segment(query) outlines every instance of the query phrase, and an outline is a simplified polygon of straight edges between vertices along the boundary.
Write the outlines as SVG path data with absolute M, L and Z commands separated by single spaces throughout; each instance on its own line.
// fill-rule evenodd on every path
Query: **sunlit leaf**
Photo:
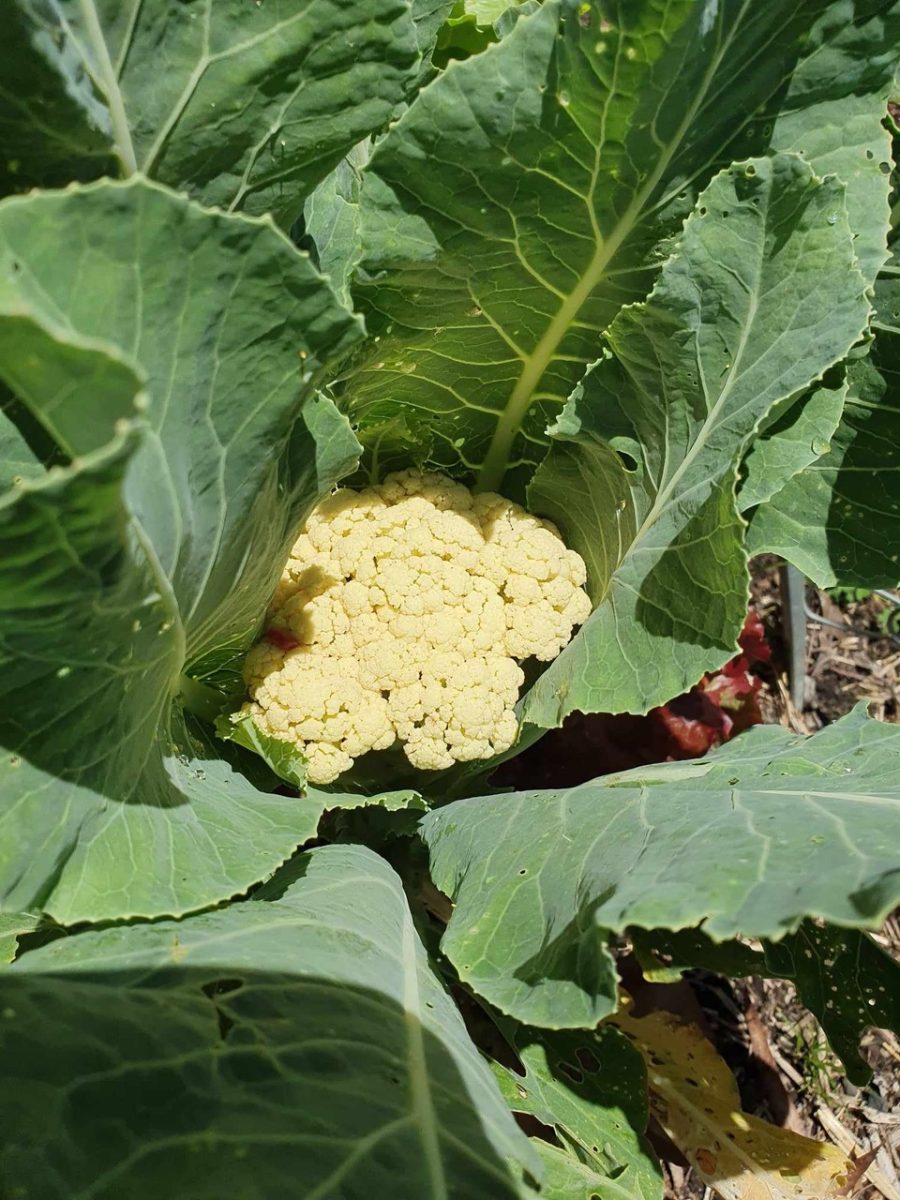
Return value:
M 545 430 L 601 347 L 600 336 L 623 304 L 645 297 L 661 260 L 659 241 L 675 234 L 696 193 L 724 163 L 768 148 L 777 110 L 809 27 L 828 7 L 821 2 L 699 5 L 692 0 L 666 4 L 599 0 L 587 5 L 551 0 L 520 20 L 499 44 L 449 68 L 424 91 L 378 146 L 369 170 L 395 194 L 402 210 L 429 227 L 437 249 L 426 266 L 417 255 L 384 256 L 378 273 L 355 290 L 376 340 L 347 378 L 346 405 L 363 428 L 401 410 L 416 427 L 430 462 L 477 475 L 482 485 L 520 491 L 546 450 Z M 807 100 L 799 95 L 791 105 L 801 113 Z
M 140 171 L 208 203 L 256 214 L 270 211 L 287 224 L 300 213 L 304 197 L 355 144 L 385 123 L 420 69 L 419 36 L 427 47 L 429 22 L 442 6 L 418 1 L 415 17 L 405 0 L 313 0 L 300 6 L 288 0 L 187 0 L 179 5 L 152 0 L 124 5 L 115 0 L 13 0 L 6 6 L 0 54 L 0 125 L 4 147 L 0 160 L 0 193 L 114 173 Z
M 819 181 L 798 156 L 778 156 L 735 165 L 714 179 L 685 226 L 682 239 L 646 303 L 624 308 L 606 333 L 609 353 L 591 370 L 564 413 L 550 450 L 527 491 L 533 509 L 556 519 L 589 565 L 589 589 L 596 608 L 586 624 L 533 687 L 523 703 L 524 720 L 543 727 L 558 725 L 569 712 L 642 712 L 683 692 L 734 655 L 746 612 L 748 584 L 743 524 L 734 508 L 735 475 L 746 445 L 761 419 L 841 359 L 865 328 L 870 308 L 844 209 L 843 184 Z
M 422 831 L 430 850 L 432 878 L 455 905 L 441 945 L 463 979 L 492 1005 L 526 1023 L 549 1028 L 589 1027 L 616 1008 L 616 971 L 605 945 L 607 930 L 689 928 L 703 921 L 705 934 L 718 941 L 743 935 L 779 938 L 810 915 L 850 927 L 877 926 L 900 898 L 896 848 L 900 835 L 900 786 L 896 772 L 900 727 L 869 720 L 861 708 L 807 739 L 775 726 L 757 726 L 703 760 L 640 768 L 569 789 L 487 796 L 452 803 L 423 817 Z

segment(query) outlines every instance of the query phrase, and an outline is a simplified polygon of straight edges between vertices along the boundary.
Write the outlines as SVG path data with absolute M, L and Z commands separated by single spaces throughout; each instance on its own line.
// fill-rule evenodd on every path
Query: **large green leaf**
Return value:
M 594 613 L 569 645 L 534 685 L 524 702 L 524 720 L 549 728 L 573 711 L 644 711 L 691 687 L 704 672 L 720 667 L 733 653 L 745 615 L 748 584 L 742 525 L 734 503 L 735 473 L 748 442 L 761 418 L 842 358 L 866 326 L 869 310 L 865 282 L 855 265 L 854 244 L 843 204 L 843 186 L 834 180 L 820 181 L 799 156 L 781 155 L 729 167 L 711 182 L 687 223 L 677 251 L 666 263 L 647 303 L 624 308 L 606 333 L 610 353 L 592 369 L 560 422 L 550 450 L 529 487 L 530 508 L 557 519 L 588 564 Z M 636 460 L 633 470 L 618 460 L 610 445 Z
M 290 0 L 249 3 L 244 0 L 142 0 L 125 5 L 115 0 L 13 0 L 6 6 L 0 56 L 0 130 L 4 135 L 0 188 L 7 190 L 109 174 L 114 155 L 125 174 L 139 170 L 210 203 L 254 213 L 271 211 L 287 223 L 299 213 L 305 195 L 351 147 L 386 121 L 420 68 L 418 35 L 407 0 L 313 0 L 300 6 Z M 431 5 L 421 14 L 428 25 Z
M 798 473 L 753 514 L 747 542 L 753 552 L 775 551 L 794 563 L 821 587 L 833 586 L 837 582 L 865 587 L 895 585 L 900 579 L 900 420 L 900 271 L 896 251 L 877 282 L 873 340 L 868 355 L 856 355 L 848 365 L 848 396 L 841 421 L 830 440 L 829 452 Z
M 772 134 L 772 149 L 801 153 L 820 176 L 833 174 L 846 184 L 846 199 L 859 267 L 871 286 L 886 259 L 889 222 L 889 184 L 891 137 L 884 120 L 900 62 L 900 2 L 890 0 L 886 3 L 835 1 L 810 31 Z
M 878 924 L 900 896 L 900 789 L 896 768 L 900 746 L 900 728 L 869 720 L 862 708 L 806 740 L 774 726 L 753 729 L 705 761 L 639 769 L 567 790 L 500 795 L 456 802 L 423 817 L 422 831 L 430 849 L 433 881 L 455 904 L 442 946 L 462 978 L 493 1005 L 523 1021 L 548 1028 L 589 1027 L 616 1007 L 615 968 L 605 946 L 606 931 L 629 927 L 679 929 L 700 924 L 714 941 L 743 935 L 778 938 L 812 915 L 851 928 Z
M 641 1058 L 622 1035 L 610 1027 L 589 1031 L 565 1031 L 553 1033 L 518 1027 L 512 1035 L 520 1070 L 495 1064 L 495 1072 L 509 1107 L 515 1112 L 530 1115 L 555 1131 L 558 1145 L 537 1138 L 534 1143 L 544 1161 L 545 1177 L 542 1193 L 552 1200 L 658 1200 L 662 1195 L 662 1177 L 654 1156 L 642 1137 L 648 1121 L 646 1075 Z
M 398 878 L 378 856 L 358 847 L 328 847 L 299 858 L 278 894 L 191 918 L 76 935 L 28 953 L 0 973 L 4 1037 L 0 1077 L 0 1191 L 27 1200 L 155 1200 L 167 1194 L 185 1200 L 237 1197 L 246 1200 L 395 1197 L 399 1200 L 445 1200 L 449 1197 L 517 1197 L 523 1165 L 538 1172 L 537 1158 L 516 1126 L 450 999 L 429 967 Z
M 366 438 L 369 424 L 383 441 L 386 419 L 400 412 L 418 433 L 419 455 L 438 465 L 477 473 L 482 485 L 517 492 L 544 453 L 544 430 L 600 348 L 600 334 L 624 303 L 645 297 L 654 279 L 660 239 L 675 232 L 695 193 L 724 162 L 766 149 L 801 42 L 828 5 L 804 0 L 729 1 L 712 7 L 685 0 L 674 3 L 548 0 L 534 15 L 523 17 L 501 42 L 466 62 L 452 64 L 420 96 L 378 146 L 369 168 L 407 214 L 430 227 L 433 253 L 385 255 L 374 278 L 356 289 L 375 341 L 347 378 L 345 401 Z M 792 99 L 792 112 L 820 99 L 811 86 Z M 844 21 L 862 19 L 850 5 Z
M 803 154 L 819 175 L 834 174 L 847 184 L 846 201 L 859 266 L 868 283 L 873 284 L 886 259 L 889 212 L 891 141 L 884 117 L 898 61 L 900 38 L 900 4 L 857 8 L 857 21 L 849 20 L 850 5 L 835 2 L 810 32 L 806 51 L 793 76 L 790 91 L 774 128 L 772 145 Z M 859 411 L 851 404 L 845 427 L 837 428 L 842 409 L 836 389 L 820 388 L 780 415 L 776 425 L 754 444 L 747 462 L 747 475 L 740 492 L 740 506 L 744 512 L 771 499 L 797 475 L 830 452 L 832 435 L 838 431 L 838 459 L 858 436 Z M 883 479 L 876 435 L 868 445 L 872 453 L 871 478 L 877 491 Z M 812 506 L 823 527 L 810 529 L 810 541 L 817 542 L 830 522 L 821 502 Z M 797 502 L 809 481 L 795 485 L 788 507 L 804 513 L 810 502 Z M 755 547 L 768 518 L 764 517 L 751 536 Z M 858 512 L 846 510 L 848 528 L 862 516 Z M 863 581 L 866 565 L 859 562 L 856 578 Z M 881 579 L 884 570 L 880 563 L 873 566 Z M 834 459 L 824 469 L 834 469 Z
M 251 640 L 297 526 L 317 500 L 355 464 L 357 446 L 344 417 L 310 392 L 317 372 L 358 335 L 358 327 L 311 265 L 269 223 L 209 212 L 156 186 L 139 181 L 8 200 L 0 208 L 0 373 L 72 463 L 16 485 L 0 500 L 0 731 L 6 752 L 0 760 L 0 901 L 5 908 L 43 908 L 61 921 L 181 912 L 223 899 L 267 875 L 314 829 L 323 804 L 258 792 L 186 723 L 180 696 L 185 668 L 206 676 L 227 665 Z
M 698 967 L 730 976 L 759 976 L 792 980 L 802 1003 L 817 1017 L 831 1045 L 842 1060 L 850 1081 L 862 1087 L 873 1075 L 860 1050 L 860 1040 L 867 1027 L 874 1026 L 900 1034 L 900 965 L 865 933 L 855 929 L 843 929 L 806 920 L 798 930 L 775 943 L 766 940 L 758 951 L 738 942 L 714 943 L 698 929 L 677 932 L 633 930 L 634 945 L 645 971 L 653 977 L 677 978 L 683 971 Z M 660 971 L 656 966 L 657 956 L 663 954 L 668 964 Z

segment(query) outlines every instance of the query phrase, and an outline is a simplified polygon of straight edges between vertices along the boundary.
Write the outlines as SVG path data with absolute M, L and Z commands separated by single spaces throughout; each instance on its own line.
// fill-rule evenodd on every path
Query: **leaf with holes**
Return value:
M 817 1016 L 833 1049 L 843 1062 L 848 1076 L 853 1083 L 862 1086 L 871 1080 L 872 1071 L 860 1050 L 860 1041 L 866 1028 L 874 1026 L 900 1035 L 900 964 L 864 932 L 805 921 L 797 932 L 779 943 L 764 943 L 767 974 L 794 981 L 800 1001 Z
M 804 741 L 777 727 L 745 732 L 713 755 L 560 786 L 564 755 L 548 744 L 518 758 L 515 794 L 475 781 L 538 736 L 574 712 L 644 711 L 711 679 L 724 704 L 758 683 L 727 677 L 747 608 L 747 554 L 766 535 L 821 577 L 845 564 L 885 581 L 895 555 L 896 177 L 889 167 L 900 0 L 125 0 L 7 0 L 0 48 L 0 776 L 0 1193 L 25 1200 L 215 1198 L 661 1200 L 662 1172 L 646 1140 L 648 1073 L 658 1117 L 722 1195 L 794 1192 L 823 1195 L 841 1185 L 843 1160 L 747 1120 L 719 1068 L 670 1025 L 661 1049 L 599 1022 L 618 1011 L 620 934 L 644 956 L 650 935 L 707 962 L 790 978 L 860 1079 L 859 1036 L 868 1019 L 896 1027 L 895 968 L 865 934 L 900 898 L 899 728 L 855 714 Z M 394 517 L 344 494 L 307 522 L 331 491 L 430 465 L 450 472 L 476 507 L 452 512 L 463 490 L 427 479 L 441 518 L 415 496 Z M 456 763 L 444 771 L 413 768 L 380 717 L 395 701 L 427 764 Z M 269 687 L 244 660 L 258 638 L 261 669 L 299 666 L 292 689 Z M 530 625 L 549 660 L 495 656 Z M 310 571 L 309 550 L 336 532 L 335 571 Z M 690 1111 L 699 1060 L 714 1112 Z M 265 620 L 276 590 L 298 621 Z M 532 517 L 483 496 L 497 488 Z M 540 519 L 558 525 L 565 554 Z
M 851 928 L 877 925 L 900 899 L 900 867 L 895 849 L 900 838 L 899 727 L 868 720 L 862 707 L 807 739 L 777 727 L 754 727 L 704 760 L 640 768 L 563 791 L 527 792 L 456 801 L 423 817 L 421 830 L 430 850 L 432 880 L 455 904 L 442 946 L 463 980 L 495 1007 L 523 1022 L 549 1028 L 589 1027 L 616 1008 L 616 968 L 605 947 L 606 933 L 633 926 L 676 930 L 704 923 L 704 932 L 715 940 L 745 936 L 779 938 L 812 915 Z
M 513 1044 L 518 1061 L 517 1069 L 495 1063 L 495 1073 L 512 1112 L 530 1115 L 554 1131 L 558 1145 L 538 1137 L 532 1140 L 545 1165 L 545 1191 L 550 1195 L 583 1200 L 661 1200 L 662 1175 L 643 1137 L 648 1118 L 645 1070 L 640 1058 L 617 1031 L 605 1026 L 597 1030 L 554 1033 L 512 1026 L 506 1032 Z
M 724 1200 L 823 1200 L 844 1195 L 853 1174 L 853 1164 L 836 1147 L 772 1125 L 742 1111 L 737 1081 L 702 1031 L 670 1013 L 659 1011 L 637 1019 L 625 1011 L 611 1021 L 628 1037 L 646 1060 L 653 1115 L 702 1181 Z
M 737 942 L 714 943 L 700 929 L 675 932 L 634 930 L 631 935 L 646 978 L 677 979 L 683 971 L 698 967 L 728 976 L 759 976 L 792 980 L 802 1003 L 816 1015 L 830 1043 L 843 1062 L 850 1081 L 862 1087 L 873 1075 L 859 1048 L 863 1033 L 870 1025 L 900 1034 L 900 965 L 864 932 L 807 921 L 779 942 L 765 942 L 759 951 Z
M 373 1195 L 408 1200 L 442 1200 L 449 1195 L 518 1198 L 523 1169 L 539 1175 L 540 1163 L 513 1119 L 418 940 L 400 880 L 382 859 L 364 848 L 334 846 L 303 855 L 268 896 L 191 918 L 77 934 L 30 953 L 0 975 L 6 1044 L 0 1070 L 0 1181 L 28 1180 L 29 1193 L 50 1200 L 90 1195 L 100 1200 L 155 1200 L 161 1193 L 197 1200 L 216 1195 L 263 1197 L 294 1194 L 300 1177 L 304 1198 Z

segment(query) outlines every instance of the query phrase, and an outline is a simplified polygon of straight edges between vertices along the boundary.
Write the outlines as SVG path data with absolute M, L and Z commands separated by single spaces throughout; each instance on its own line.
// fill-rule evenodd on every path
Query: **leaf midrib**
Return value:
M 431 1092 L 423 1030 L 423 1025 L 419 987 L 416 936 L 411 914 L 404 900 L 401 953 L 403 973 L 404 1013 L 407 1035 L 407 1048 L 412 1114 L 417 1126 L 431 1190 L 432 1200 L 448 1200 L 449 1195 L 437 1130 L 437 1119 Z
M 172 623 L 172 628 L 175 638 L 174 648 L 176 663 L 170 683 L 172 696 L 177 692 L 182 669 L 186 660 L 187 650 L 186 633 L 179 605 L 170 579 L 163 568 L 152 541 L 137 516 L 133 512 L 129 514 L 129 522 L 143 553 L 166 610 Z
M 182 91 L 145 155 L 142 165 L 144 173 L 150 173 L 165 149 L 168 140 L 184 113 L 202 79 L 213 64 L 244 53 L 259 43 L 278 36 L 282 31 L 306 17 L 312 2 L 308 0 L 300 11 L 245 40 L 214 53 L 210 49 L 212 10 L 213 0 L 207 0 L 204 16 L 203 52 L 187 80 Z
M 509 462 L 512 445 L 532 401 L 534 392 L 552 362 L 565 335 L 586 300 L 603 279 L 605 269 L 635 226 L 649 198 L 659 183 L 703 103 L 723 58 L 743 24 L 751 0 L 745 0 L 730 32 L 723 37 L 715 54 L 711 57 L 702 81 L 672 138 L 642 186 L 635 194 L 625 213 L 606 242 L 597 246 L 593 258 L 579 281 L 563 301 L 534 350 L 525 360 L 519 377 L 500 415 L 478 477 L 477 490 L 484 491 L 495 490 L 500 487 Z M 598 236 L 594 206 L 597 171 L 603 140 L 595 147 L 595 166 L 591 186 L 587 195 L 587 205 L 593 228 Z M 724 17 L 719 13 L 720 28 Z
M 116 153 L 126 177 L 137 172 L 136 157 L 124 105 L 124 100 L 103 33 L 94 0 L 79 0 L 84 24 L 100 70 L 100 77 L 96 78 L 90 70 L 86 54 L 82 54 L 85 65 L 105 95 L 108 103 L 113 132 Z
M 723 387 L 686 453 L 668 480 L 656 495 L 652 504 L 635 535 L 628 552 L 633 553 L 647 533 L 663 514 L 681 482 L 705 447 L 715 429 L 731 395 L 741 378 L 743 360 L 760 302 L 763 266 L 762 257 L 765 239 L 760 238 L 760 260 L 755 271 L 754 288 L 749 298 L 746 315 L 740 337 Z M 726 465 L 723 476 L 730 470 L 737 471 L 737 462 Z M 618 567 L 610 581 L 610 587 L 618 572 Z M 768 412 L 778 400 L 770 401 Z M 763 224 L 767 224 L 767 214 L 763 219 Z M 719 480 L 714 476 L 713 484 Z
M 60 17 L 89 75 L 106 99 L 110 115 L 115 153 L 119 159 L 124 178 L 135 174 L 139 169 L 119 78 L 132 45 L 143 1 L 136 0 L 131 12 L 117 63 L 113 64 L 94 0 L 78 0 L 88 41 L 95 57 L 95 66 L 64 16 Z M 140 169 L 149 175 L 201 80 L 210 66 L 216 62 L 243 53 L 258 43 L 278 36 L 282 30 L 306 18 L 312 0 L 308 0 L 300 11 L 237 44 L 215 53 L 210 53 L 210 38 L 212 14 L 212 0 L 207 0 L 204 15 L 204 42 L 202 54 L 145 156 Z
M 732 365 L 725 383 L 690 447 L 664 486 L 657 494 L 652 505 L 637 531 L 628 551 L 633 551 L 647 532 L 659 518 L 671 499 L 677 487 L 704 447 L 709 437 L 714 430 L 740 375 L 743 360 L 752 327 L 758 310 L 761 263 L 758 262 L 753 293 L 749 299 L 746 316 L 740 338 L 733 357 Z

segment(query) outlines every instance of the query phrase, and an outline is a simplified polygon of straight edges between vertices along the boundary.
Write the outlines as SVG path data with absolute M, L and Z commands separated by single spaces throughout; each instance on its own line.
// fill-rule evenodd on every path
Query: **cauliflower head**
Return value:
M 330 784 L 362 755 L 400 742 L 409 761 L 419 769 L 438 770 L 459 762 L 489 758 L 510 748 L 518 734 L 514 706 L 525 677 L 517 659 L 553 660 L 591 611 L 583 559 L 565 546 L 555 526 L 494 493 L 474 495 L 466 487 L 439 474 L 410 470 L 391 475 L 381 484 L 358 492 L 341 488 L 315 510 L 297 539 L 269 610 L 267 635 L 248 653 L 244 673 L 251 700 L 243 707 L 264 733 L 297 744 L 307 758 L 310 781 Z

